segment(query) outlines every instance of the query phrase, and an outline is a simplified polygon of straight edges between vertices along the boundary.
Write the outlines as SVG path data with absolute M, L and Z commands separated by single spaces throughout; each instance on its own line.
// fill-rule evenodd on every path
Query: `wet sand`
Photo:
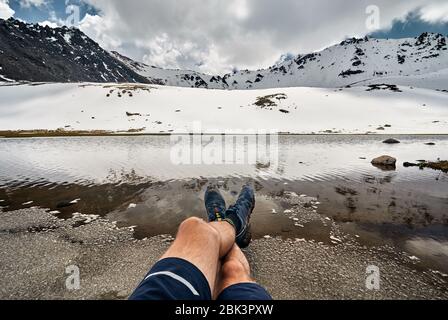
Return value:
M 134 238 L 132 228 L 118 228 L 108 220 L 95 217 L 78 216 L 63 221 L 42 209 L 32 208 L 23 210 L 0 213 L 0 250 L 2 257 L 0 264 L 0 299 L 126 299 L 151 266 L 169 246 L 172 241 L 171 236 L 160 236 L 139 240 Z M 334 243 L 317 243 L 313 240 L 268 238 L 256 240 L 246 252 L 249 258 L 256 279 L 269 290 L 275 299 L 448 299 L 448 278 L 435 271 L 423 268 L 417 260 L 388 246 L 365 247 L 355 239 L 341 233 L 334 222 L 327 220 L 333 235 Z M 65 268 L 70 265 L 78 265 L 81 275 L 81 290 L 70 291 L 65 288 Z M 381 270 L 381 288 L 378 292 L 366 290 L 366 267 L 375 264 Z

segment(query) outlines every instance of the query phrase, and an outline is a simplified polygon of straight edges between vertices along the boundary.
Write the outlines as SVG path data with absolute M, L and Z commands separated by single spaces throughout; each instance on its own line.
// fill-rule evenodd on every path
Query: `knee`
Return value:
M 182 222 L 179 228 L 179 232 L 181 233 L 186 231 L 191 232 L 191 230 L 193 230 L 204 229 L 206 226 L 206 224 L 204 220 L 195 217 L 191 217 Z
M 246 279 L 250 279 L 250 270 L 249 266 L 244 265 L 242 262 L 236 259 L 230 259 L 225 262 L 222 266 L 222 270 L 221 270 L 223 278 L 235 278 L 242 279 L 240 278 Z
M 210 241 L 214 241 L 214 240 L 218 241 L 220 237 L 219 233 L 207 223 L 204 220 L 194 217 L 189 218 L 182 223 L 179 228 L 179 236 L 185 233 L 190 234 L 194 234 L 200 236 L 204 236 L 209 237 Z

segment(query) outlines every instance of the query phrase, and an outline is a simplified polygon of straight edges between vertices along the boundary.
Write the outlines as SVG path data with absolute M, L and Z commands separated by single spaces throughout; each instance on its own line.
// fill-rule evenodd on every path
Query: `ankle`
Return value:
M 234 228 L 237 235 L 239 234 L 243 226 L 242 227 L 242 222 L 237 213 L 234 209 L 229 209 L 226 214 L 226 218 L 227 219 L 223 220 L 230 224 Z

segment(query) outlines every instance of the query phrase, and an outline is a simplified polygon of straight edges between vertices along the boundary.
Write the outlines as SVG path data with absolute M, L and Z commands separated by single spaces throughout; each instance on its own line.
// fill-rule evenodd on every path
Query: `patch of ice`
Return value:
M 79 214 L 78 212 L 73 214 L 73 218 L 77 218 L 84 219 L 84 223 L 87 224 L 88 224 L 96 220 L 101 216 L 97 215 L 88 215 L 80 213 Z
M 418 257 L 414 256 L 409 256 L 408 258 L 413 261 L 420 261 L 420 259 Z
M 342 240 L 333 236 L 330 236 L 330 240 L 331 240 L 338 243 L 342 243 Z
M 445 274 L 439 271 L 433 270 L 432 273 L 437 274 L 445 278 L 446 277 L 448 277 L 448 274 Z

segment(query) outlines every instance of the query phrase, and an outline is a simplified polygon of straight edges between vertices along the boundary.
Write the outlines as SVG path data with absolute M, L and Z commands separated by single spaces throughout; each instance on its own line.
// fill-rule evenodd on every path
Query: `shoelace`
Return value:
M 220 212 L 218 207 L 215 206 L 214 209 L 217 221 L 220 222 L 223 220 Z

